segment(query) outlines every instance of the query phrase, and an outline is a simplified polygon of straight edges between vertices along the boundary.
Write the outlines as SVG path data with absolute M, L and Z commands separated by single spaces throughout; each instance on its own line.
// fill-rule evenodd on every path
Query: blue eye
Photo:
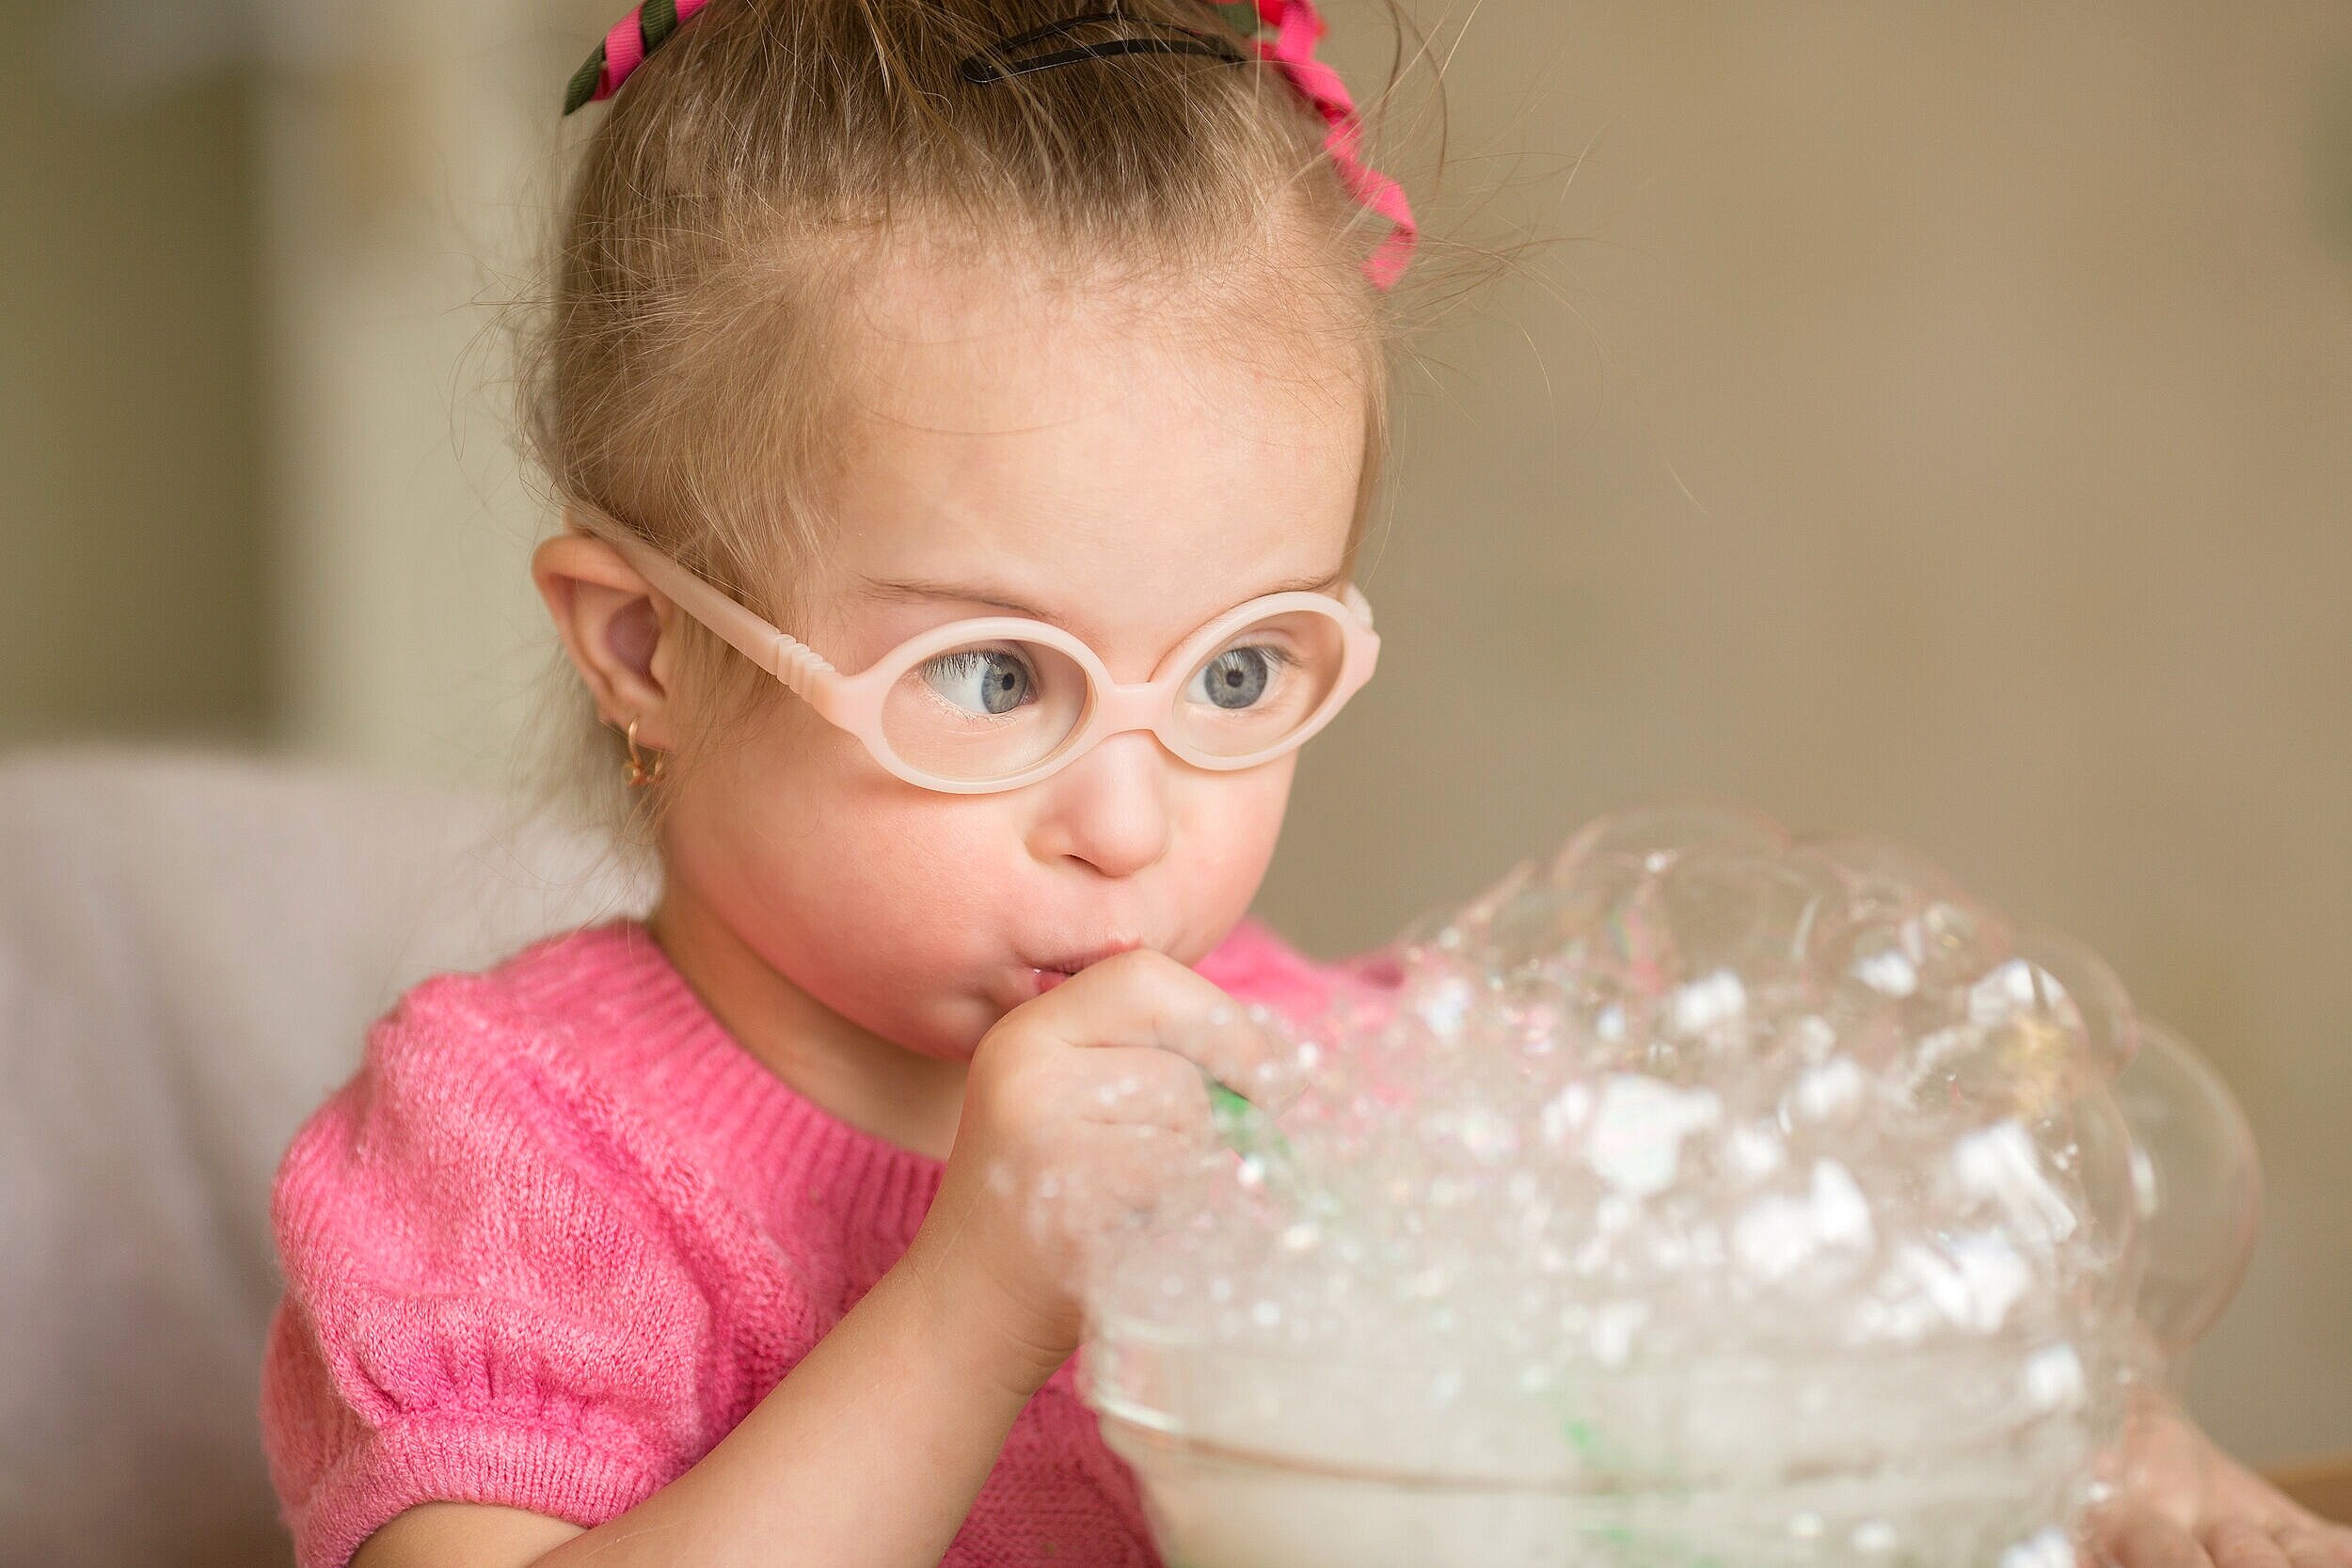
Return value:
M 1280 650 L 1262 645 L 1231 648 L 1206 662 L 1197 673 L 1189 696 L 1196 695 L 1216 706 L 1230 711 L 1247 709 L 1260 701 L 1289 657 Z
M 1013 710 L 1033 694 L 1036 683 L 1029 666 L 1013 650 L 1002 648 L 962 648 L 929 661 L 920 672 L 925 682 L 946 703 L 972 716 L 1000 716 Z

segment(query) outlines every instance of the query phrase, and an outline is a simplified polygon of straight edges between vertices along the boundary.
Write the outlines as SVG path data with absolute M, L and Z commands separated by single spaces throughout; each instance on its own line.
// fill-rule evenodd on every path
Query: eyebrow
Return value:
M 896 601 L 940 598 L 979 603 L 1068 629 L 1061 618 L 1012 596 L 1008 590 L 984 582 L 961 583 L 922 579 L 862 579 L 862 592 L 873 598 Z M 1337 586 L 1344 575 L 1343 569 L 1326 576 L 1286 579 L 1234 601 L 1228 609 L 1260 598 L 1291 592 L 1328 592 Z

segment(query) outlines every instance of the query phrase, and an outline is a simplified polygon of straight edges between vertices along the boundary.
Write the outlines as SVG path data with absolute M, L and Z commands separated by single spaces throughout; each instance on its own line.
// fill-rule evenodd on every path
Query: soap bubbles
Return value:
M 1304 1093 L 1240 1155 L 1219 1149 L 1104 1257 L 1092 1282 L 1087 1386 L 1111 1441 L 1136 1465 L 1169 1552 L 1200 1568 L 1470 1564 L 1890 1562 L 2026 1568 L 2059 1554 L 2130 1400 L 2143 1274 L 2156 1337 L 2175 1347 L 2202 1328 L 2234 1282 L 2252 1218 L 2250 1148 L 2220 1085 L 2167 1036 L 2145 1034 L 2114 974 L 2079 944 L 2007 923 L 1912 851 L 1876 840 L 1795 840 L 1756 814 L 1692 806 L 1607 816 L 1458 908 L 1416 923 L 1379 958 L 1393 985 L 1343 987 L 1324 1017 L 1280 1021 Z
M 2233 1294 L 2249 1261 L 2261 1207 L 2261 1180 L 2252 1135 L 2237 1104 L 2212 1068 L 2169 1031 L 2141 1021 L 2138 1053 L 2117 1079 L 2114 1097 L 2133 1134 L 2151 1222 L 2148 1227 L 2147 1272 L 2139 1295 L 2138 1317 L 2165 1354 L 2176 1357 L 2202 1336 Z

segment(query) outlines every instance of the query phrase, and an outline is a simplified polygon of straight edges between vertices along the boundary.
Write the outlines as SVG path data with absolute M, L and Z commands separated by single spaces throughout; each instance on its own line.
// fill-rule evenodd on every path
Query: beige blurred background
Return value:
M 1421 0 L 1448 47 L 1453 167 L 1425 205 L 1441 230 L 1576 236 L 1438 331 L 1410 375 L 1391 518 L 1366 580 L 1387 640 L 1383 675 L 1309 758 L 1263 911 L 1312 950 L 1363 947 L 1608 808 L 1695 790 L 1751 800 L 1799 829 L 1876 830 L 1918 845 L 1994 902 L 2083 938 L 2221 1066 L 2261 1136 L 2270 1194 L 2264 1238 L 2244 1292 L 2188 1370 L 2191 1404 L 2227 1444 L 2260 1464 L 2352 1446 L 2352 8 L 2338 0 L 1895 7 L 1853 1 L 1490 0 L 1447 12 Z M 516 296 L 555 174 L 560 83 L 612 17 L 574 0 L 0 0 L 0 469 L 7 473 L 0 723 L 10 741 L 124 735 L 258 745 L 431 781 L 496 784 L 548 635 L 522 563 L 542 521 L 510 450 L 496 305 Z M 1386 66 L 1368 6 L 1331 0 L 1338 55 L 1359 84 Z

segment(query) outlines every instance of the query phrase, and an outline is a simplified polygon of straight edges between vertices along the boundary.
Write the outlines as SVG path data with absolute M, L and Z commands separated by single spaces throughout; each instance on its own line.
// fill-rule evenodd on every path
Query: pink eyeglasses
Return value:
M 818 654 L 613 524 L 593 530 L 661 593 L 803 699 L 825 720 L 856 736 L 885 768 L 912 784 L 954 794 L 1014 789 L 1056 773 L 1111 735 L 1148 729 L 1177 757 L 1207 770 L 1235 770 L 1260 765 L 1295 749 L 1320 730 L 1372 675 L 1379 649 L 1368 603 L 1351 582 L 1340 597 L 1311 592 L 1281 593 L 1247 602 L 1213 619 L 1168 654 L 1147 683 L 1118 684 L 1095 651 L 1057 626 L 1016 616 L 960 620 L 916 635 L 856 674 L 843 674 Z

